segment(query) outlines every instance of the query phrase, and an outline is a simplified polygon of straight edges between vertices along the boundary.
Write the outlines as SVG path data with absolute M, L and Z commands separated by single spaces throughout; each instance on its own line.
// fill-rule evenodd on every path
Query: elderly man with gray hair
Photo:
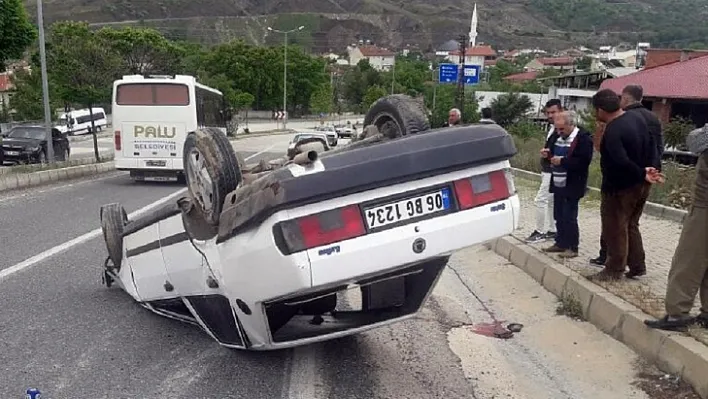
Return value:
M 461 111 L 457 108 L 453 108 L 449 111 L 449 115 L 448 120 L 443 126 L 444 127 L 450 127 L 460 125 L 462 122 L 462 118 Z
M 541 156 L 550 160 L 552 172 L 550 187 L 550 191 L 553 195 L 553 212 L 556 225 L 556 235 L 554 245 L 544 249 L 544 252 L 557 253 L 564 258 L 578 257 L 579 237 L 578 215 L 580 199 L 586 194 L 589 169 L 593 154 L 593 141 L 589 132 L 578 126 L 578 115 L 573 111 L 565 111 L 556 115 L 554 119 L 555 134 L 550 136 L 545 147 L 541 152 Z

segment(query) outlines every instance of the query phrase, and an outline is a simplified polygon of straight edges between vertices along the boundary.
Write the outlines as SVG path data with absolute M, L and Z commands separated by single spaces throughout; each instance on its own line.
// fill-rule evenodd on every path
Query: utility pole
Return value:
M 391 94 L 394 94 L 395 76 L 396 68 L 395 55 L 394 57 L 394 63 L 392 67 L 392 77 L 391 90 Z
M 43 20 L 43 7 L 42 0 L 37 0 L 37 16 L 38 26 L 41 68 L 41 72 L 43 93 L 43 99 L 45 126 L 46 130 L 45 135 L 47 141 L 46 152 L 46 158 L 49 163 L 54 163 L 53 139 L 52 134 L 51 117 L 49 97 L 48 83 L 46 59 L 46 55 L 45 36 Z
M 267 27 L 267 30 L 270 31 L 284 34 L 284 71 L 283 75 L 284 79 L 283 94 L 283 130 L 287 129 L 286 128 L 286 122 L 288 118 L 287 107 L 287 50 L 288 42 L 287 38 L 289 33 L 297 32 L 305 28 L 303 26 L 298 26 L 300 27 L 287 31 L 282 31 L 275 29 L 271 27 Z
M 468 36 L 464 34 L 460 36 L 461 51 L 460 52 L 458 76 L 457 99 L 457 107 L 460 111 L 464 117 L 465 90 L 464 81 L 464 68 L 465 62 Z
M 433 90 L 432 109 L 432 118 L 435 123 L 436 123 L 435 117 L 436 115 L 436 95 L 438 82 L 436 78 L 436 68 L 433 68 L 432 71 Z

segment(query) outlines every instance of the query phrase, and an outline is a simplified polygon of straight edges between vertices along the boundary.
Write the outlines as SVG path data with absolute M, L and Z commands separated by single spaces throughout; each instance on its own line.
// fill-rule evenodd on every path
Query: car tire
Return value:
M 380 133 L 388 138 L 394 138 L 422 132 L 430 129 L 430 123 L 427 114 L 418 101 L 409 96 L 397 94 L 383 97 L 372 104 L 365 117 L 364 126 L 375 125 Z
M 188 134 L 184 144 L 183 161 L 187 188 L 195 206 L 199 207 L 207 223 L 214 225 L 218 225 L 221 212 L 227 196 L 239 186 L 242 180 L 242 171 L 234 150 L 226 135 L 217 128 L 204 128 Z
M 113 264 L 113 268 L 117 273 L 120 269 L 123 256 L 123 235 L 124 227 L 128 222 L 127 214 L 124 208 L 118 203 L 113 203 L 104 205 L 100 208 L 100 218 L 102 231 L 109 258 Z

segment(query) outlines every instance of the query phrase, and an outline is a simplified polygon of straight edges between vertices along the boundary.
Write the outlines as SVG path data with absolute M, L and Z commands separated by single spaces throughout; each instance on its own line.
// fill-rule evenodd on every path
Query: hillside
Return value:
M 426 50 L 468 31 L 474 0 L 200 0 L 44 0 L 45 23 L 68 19 L 88 21 L 98 26 L 109 25 L 137 24 L 155 27 L 173 38 L 217 42 L 239 37 L 256 44 L 273 43 L 282 39 L 281 35 L 268 35 L 265 27 L 270 26 L 286 29 L 303 25 L 307 28 L 297 35 L 292 35 L 292 40 L 317 51 L 342 51 L 346 45 L 361 39 L 370 40 L 383 46 L 398 48 L 409 45 Z M 479 40 L 503 48 L 536 46 L 552 49 L 564 48 L 574 44 L 596 45 L 611 44 L 619 40 L 652 42 L 652 46 L 701 46 L 708 36 L 708 0 L 478 0 L 479 22 Z M 35 13 L 35 1 L 27 0 L 28 11 Z

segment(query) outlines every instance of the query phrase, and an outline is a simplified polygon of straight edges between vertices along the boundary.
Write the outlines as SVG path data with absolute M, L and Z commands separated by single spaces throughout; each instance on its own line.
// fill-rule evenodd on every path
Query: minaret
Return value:
M 472 16 L 469 35 L 469 47 L 472 48 L 476 46 L 477 30 L 478 19 L 477 14 L 477 7 L 476 3 L 475 3 Z

